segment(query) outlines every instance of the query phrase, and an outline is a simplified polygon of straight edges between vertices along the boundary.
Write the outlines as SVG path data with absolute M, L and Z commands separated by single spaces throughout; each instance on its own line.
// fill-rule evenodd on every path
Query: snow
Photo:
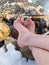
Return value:
M 22 57 L 22 55 L 20 51 L 16 51 L 15 48 L 15 46 L 11 43 L 9 43 L 7 47 L 8 51 L 6 53 L 3 45 L 2 49 L 1 47 L 0 50 L 0 65 L 36 65 L 35 61 L 31 60 L 28 60 L 27 62 L 26 58 Z
M 32 0 L 28 0 L 29 3 L 32 3 Z

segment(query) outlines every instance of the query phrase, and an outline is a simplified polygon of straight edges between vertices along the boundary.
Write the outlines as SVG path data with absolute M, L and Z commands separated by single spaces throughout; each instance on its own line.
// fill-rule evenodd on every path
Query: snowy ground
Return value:
M 27 63 L 26 58 L 23 58 L 20 52 L 15 50 L 14 48 L 16 48 L 11 44 L 12 43 L 8 44 L 7 48 L 8 50 L 9 51 L 5 52 L 4 47 L 0 48 L 0 65 L 36 65 L 35 61 L 30 60 L 29 59 Z

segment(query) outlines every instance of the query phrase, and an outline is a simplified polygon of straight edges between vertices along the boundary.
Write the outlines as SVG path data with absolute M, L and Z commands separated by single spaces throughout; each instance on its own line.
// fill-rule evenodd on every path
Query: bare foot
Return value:
M 32 47 L 28 47 L 30 48 L 35 59 L 37 64 L 40 65 L 48 65 L 49 63 L 49 52 L 42 49 Z M 28 18 L 24 21 L 22 18 L 21 22 L 31 33 L 35 33 L 35 25 L 33 21 L 29 18 Z
M 19 36 L 17 41 L 19 46 L 22 47 L 27 46 L 27 43 L 26 43 L 28 40 L 27 39 L 29 34 L 30 36 L 31 32 L 26 28 L 22 25 L 21 21 L 24 21 L 20 16 L 15 20 L 13 25 L 15 29 L 19 32 Z M 27 41 L 26 41 L 26 40 L 27 40 Z

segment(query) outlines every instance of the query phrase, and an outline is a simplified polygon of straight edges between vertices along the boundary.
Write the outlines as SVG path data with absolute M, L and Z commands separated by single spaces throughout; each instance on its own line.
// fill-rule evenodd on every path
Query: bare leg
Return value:
M 31 50 L 34 57 L 37 64 L 38 65 L 48 65 L 49 63 L 49 52 L 38 48 L 30 47 L 29 47 Z M 35 26 L 33 22 L 32 24 L 30 19 L 29 21 L 31 24 L 29 28 L 28 26 L 28 30 L 33 33 L 35 33 L 34 29 L 35 31 Z M 27 19 L 26 22 L 28 22 Z M 26 25 L 27 25 L 27 24 L 26 23 Z
M 33 48 L 33 46 L 31 50 L 34 57 L 37 64 L 38 65 L 49 65 L 49 52 L 38 48 Z
M 49 65 L 49 52 L 45 50 L 43 50 L 38 48 L 30 47 L 31 48 L 32 54 L 34 55 L 36 62 L 38 65 Z M 24 28 L 20 23 L 17 23 L 19 21 L 18 19 L 15 21 L 14 26 L 19 31 L 19 33 L 21 33 L 19 36 L 21 41 L 21 36 L 22 36 L 22 33 L 21 33 L 23 31 L 27 32 L 27 35 L 29 33 L 29 30 L 30 32 L 34 33 L 35 26 L 34 23 L 32 23 L 32 21 L 29 19 L 26 20 L 25 23 L 24 20 L 20 19 L 20 22 L 23 23 L 23 24 L 27 29 Z M 21 32 L 21 29 L 24 29 Z M 23 45 L 21 45 L 22 47 Z M 19 27 L 21 27 L 19 28 Z M 27 30 L 28 29 L 28 30 Z M 23 33 L 24 34 L 24 33 Z M 23 43 L 22 44 L 23 44 Z M 20 45 L 20 44 L 19 45 Z

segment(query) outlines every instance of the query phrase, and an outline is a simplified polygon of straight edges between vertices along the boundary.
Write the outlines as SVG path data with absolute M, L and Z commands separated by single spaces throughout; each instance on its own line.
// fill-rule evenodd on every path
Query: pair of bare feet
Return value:
M 28 43 L 28 38 L 30 34 L 31 36 L 31 33 L 35 34 L 35 25 L 33 21 L 29 18 L 28 18 L 24 21 L 23 17 L 20 16 L 15 20 L 13 25 L 15 29 L 19 32 L 19 36 L 17 42 L 18 40 L 18 45 L 21 47 L 27 46 L 28 45 L 27 41 Z M 49 57 L 49 52 L 46 51 L 42 49 L 36 48 L 32 46 L 29 46 L 30 50 L 31 48 L 32 54 L 33 54 L 38 65 L 48 65 L 49 64 L 49 60 L 48 55 Z M 35 39 L 35 41 L 36 41 L 36 40 Z
M 32 34 L 30 33 L 35 33 L 35 26 L 34 22 L 31 22 L 33 21 L 29 18 L 28 18 L 24 21 L 23 17 L 20 16 L 15 20 L 13 25 L 15 29 L 19 32 L 18 43 L 19 46 L 22 47 L 27 46 L 25 45 L 29 43 L 25 43 L 27 42 L 25 41 L 28 35 Z M 27 39 L 27 41 L 28 41 L 28 40 Z

